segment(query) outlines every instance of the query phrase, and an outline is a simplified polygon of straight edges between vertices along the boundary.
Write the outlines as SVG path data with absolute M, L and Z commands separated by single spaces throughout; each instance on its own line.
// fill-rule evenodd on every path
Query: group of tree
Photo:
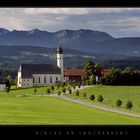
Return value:
M 0 69 L 0 77 L 4 79 L 9 81 L 11 86 L 14 85 L 16 85 L 17 81 L 17 72 L 18 71 L 14 70 Z
M 98 97 L 98 101 L 101 102 L 103 102 L 104 99 L 102 95 L 99 95 Z M 95 99 L 95 95 L 93 94 L 89 97 L 90 99 L 91 100 L 93 101 Z
M 81 78 L 82 78 L 82 83 L 85 85 L 89 85 L 96 84 L 96 77 L 95 79 L 96 76 L 100 77 L 101 75 L 101 71 L 102 69 L 100 64 L 96 64 L 95 62 L 89 60 L 85 65 L 84 68 L 84 72 Z
M 129 100 L 128 102 L 127 100 L 126 107 L 127 109 L 131 109 L 133 107 L 133 103 Z M 116 105 L 120 107 L 121 106 L 123 102 L 119 99 L 116 101 Z
M 126 67 L 126 68 L 122 70 L 117 68 L 118 69 L 112 68 L 108 74 L 100 78 L 100 84 L 107 85 L 140 85 L 140 72 L 135 70 L 130 67 Z
M 92 85 L 97 83 L 96 78 L 94 77 L 98 76 L 98 84 L 109 85 L 140 85 L 140 71 L 134 69 L 130 67 L 127 67 L 123 69 L 117 68 L 111 68 L 108 74 L 104 75 L 101 74 L 102 68 L 100 64 L 96 64 L 95 62 L 89 60 L 85 65 L 84 68 L 84 72 L 81 78 L 82 78 L 82 83 L 84 83 L 84 85 Z

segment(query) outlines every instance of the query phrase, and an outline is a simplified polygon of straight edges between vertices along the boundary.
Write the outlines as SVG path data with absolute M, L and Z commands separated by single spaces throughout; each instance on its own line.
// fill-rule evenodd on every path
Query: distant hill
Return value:
M 5 69 L 16 70 L 18 69 L 20 64 L 23 63 L 47 63 L 45 64 L 51 63 L 56 64 L 56 48 L 49 48 L 33 46 L 7 46 L 1 45 L 0 48 L 0 69 Z M 87 61 L 88 59 L 93 60 L 98 63 L 99 63 L 104 67 L 119 67 L 123 68 L 125 66 L 131 66 L 140 69 L 139 63 L 140 65 L 140 57 L 129 56 L 125 55 L 112 54 L 102 53 L 92 53 L 66 48 L 64 50 L 64 67 L 77 67 L 82 68 Z
M 80 29 L 82 30 L 62 30 L 55 32 L 51 32 L 43 31 L 36 29 L 35 29 L 28 31 L 19 31 L 17 30 L 9 31 L 6 29 L 1 28 L 0 31 L 0 45 L 15 45 L 22 46 L 27 45 L 34 46 L 38 46 L 50 48 L 57 48 L 60 41 L 64 48 L 71 48 L 81 49 L 81 47 L 84 48 L 89 45 L 95 43 L 107 40 L 113 39 L 113 37 L 108 34 L 104 32 L 103 32 L 88 30 Z
M 86 29 L 74 30 L 61 30 L 54 32 L 42 31 L 38 29 L 33 29 L 28 31 L 16 30 L 10 31 L 4 28 L 0 28 L 0 68 L 10 68 L 12 65 L 12 68 L 18 68 L 20 63 L 55 63 L 56 59 L 56 48 L 59 47 L 59 42 L 64 49 L 65 57 L 65 61 L 64 63 L 66 67 L 82 67 L 85 62 L 90 58 L 97 62 L 102 64 L 105 67 L 109 67 L 113 66 L 122 67 L 127 65 L 130 66 L 135 67 L 140 69 L 140 37 L 135 37 L 115 38 L 107 33 L 99 31 L 95 31 Z
M 86 29 L 74 30 L 62 30 L 55 32 L 42 31 L 38 29 L 34 29 L 27 31 L 22 31 L 18 30 L 8 31 L 7 29 L 1 28 L 0 29 L 0 45 L 10 45 L 15 46 L 13 45 L 20 46 L 30 46 L 39 47 L 37 46 L 48 48 L 57 48 L 59 44 L 59 42 L 62 44 L 63 48 L 67 48 L 77 50 L 84 51 L 92 53 L 99 53 L 114 54 L 134 56 L 138 56 L 140 51 L 140 37 L 119 38 L 115 38 L 108 34 L 108 33 L 97 31 L 90 30 Z
M 93 52 L 98 53 L 105 52 L 103 53 L 114 54 L 124 55 L 131 56 L 140 56 L 140 37 L 131 37 L 127 38 L 121 38 L 113 39 L 108 41 L 104 41 L 97 44 L 92 48 Z
M 49 48 L 30 46 L 9 46 L 1 45 L 0 48 L 0 69 L 6 68 L 7 69 L 18 69 L 20 64 L 23 63 L 47 63 L 45 64 L 52 63 L 56 63 L 56 48 Z M 93 54 L 71 49 L 67 48 L 69 49 L 64 49 L 64 66 L 67 67 L 83 67 L 83 64 L 84 66 L 86 60 L 89 58 L 94 59 Z

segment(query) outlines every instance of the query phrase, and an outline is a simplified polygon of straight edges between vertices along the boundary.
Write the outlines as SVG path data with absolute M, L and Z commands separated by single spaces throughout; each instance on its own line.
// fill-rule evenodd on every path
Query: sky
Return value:
M 89 29 L 98 31 L 102 31 L 107 33 L 114 37 L 140 37 L 140 8 L 0 8 L 0 28 L 5 28 L 11 31 L 14 30 L 29 30 L 36 29 L 43 30 L 51 32 L 55 32 L 59 30 L 68 29 L 76 30 L 83 29 Z

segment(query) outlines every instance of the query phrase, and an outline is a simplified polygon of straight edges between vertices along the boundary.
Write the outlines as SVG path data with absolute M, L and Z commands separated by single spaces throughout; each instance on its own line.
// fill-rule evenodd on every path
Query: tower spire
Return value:
M 63 52 L 63 48 L 62 50 L 61 44 L 59 44 L 59 48 L 57 48 L 57 52 L 58 54 L 62 54 Z M 60 42 L 59 41 L 59 43 L 60 43 Z
M 61 46 L 61 44 L 59 44 L 59 48 L 57 48 L 57 55 L 56 53 L 57 57 L 57 65 L 61 70 L 61 82 L 63 82 L 64 76 L 63 62 L 63 50 Z M 59 43 L 60 43 L 60 42 L 59 41 Z

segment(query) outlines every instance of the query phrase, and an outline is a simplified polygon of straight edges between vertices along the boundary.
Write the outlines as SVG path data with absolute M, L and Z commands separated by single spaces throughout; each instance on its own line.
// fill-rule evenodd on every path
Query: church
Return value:
M 57 48 L 57 52 L 56 56 L 57 60 L 57 64 L 21 64 L 18 71 L 17 82 L 17 88 L 24 88 L 40 86 L 54 85 L 58 83 L 67 82 L 79 82 L 81 81 L 81 77 L 84 71 L 82 70 L 84 69 L 79 69 L 71 68 L 67 69 L 65 68 L 64 70 L 63 59 L 63 50 L 61 46 L 61 44 L 59 48 Z
M 57 65 L 53 64 L 21 64 L 18 71 L 17 88 L 25 88 L 37 86 L 41 86 L 54 85 L 58 83 L 64 82 L 64 77 L 63 60 L 63 50 L 60 44 L 60 46 L 57 50 Z

